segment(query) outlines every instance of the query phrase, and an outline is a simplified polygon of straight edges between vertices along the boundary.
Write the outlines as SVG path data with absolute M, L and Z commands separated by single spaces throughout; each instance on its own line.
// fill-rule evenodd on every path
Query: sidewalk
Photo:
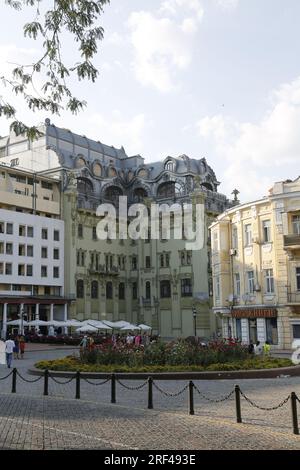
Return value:
M 79 349 L 79 346 L 69 345 L 50 344 L 44 343 L 26 343 L 25 350 L 25 354 L 26 352 L 39 351 L 44 351 L 63 350 L 70 350 Z

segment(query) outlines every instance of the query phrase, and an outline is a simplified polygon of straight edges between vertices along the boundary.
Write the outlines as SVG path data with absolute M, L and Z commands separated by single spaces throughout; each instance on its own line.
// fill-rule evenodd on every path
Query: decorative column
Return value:
M 54 304 L 50 304 L 50 321 L 52 322 L 54 319 Z M 50 325 L 48 328 L 48 334 L 54 334 L 54 329 L 53 325 Z
M 64 322 L 66 322 L 68 318 L 68 305 L 66 302 L 64 305 Z M 64 327 L 64 334 L 68 334 L 68 328 L 66 327 Z
M 37 303 L 35 307 L 35 320 L 39 320 L 39 304 Z M 39 328 L 37 325 L 35 328 L 36 332 L 37 330 L 38 332 Z
M 3 319 L 2 330 L 1 335 L 2 339 L 6 340 L 7 328 L 7 303 L 4 303 L 3 306 Z

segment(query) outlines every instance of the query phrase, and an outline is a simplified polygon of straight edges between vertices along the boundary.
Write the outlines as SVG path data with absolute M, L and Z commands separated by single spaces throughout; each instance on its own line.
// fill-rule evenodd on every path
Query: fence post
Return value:
M 240 393 L 240 387 L 237 385 L 235 385 L 235 397 L 236 409 L 236 413 L 237 423 L 242 423 L 241 410 Z
M 189 381 L 189 413 L 190 415 L 194 415 L 194 394 L 193 396 L 194 385 L 192 381 Z
M 116 379 L 115 374 L 111 374 L 111 403 L 116 403 Z
M 77 371 L 76 374 L 76 394 L 75 398 L 78 399 L 80 399 L 80 371 Z
M 152 377 L 148 377 L 148 409 L 153 409 L 153 379 Z
M 292 411 L 293 429 L 293 433 L 297 435 L 299 435 L 298 419 L 297 412 L 297 397 L 295 392 L 292 392 L 291 395 L 291 407 Z
M 44 372 L 44 396 L 47 396 L 48 394 L 48 383 L 49 375 L 49 371 L 47 368 Z
M 15 368 L 13 368 L 12 379 L 12 388 L 11 393 L 16 393 L 16 385 L 17 373 L 17 369 Z

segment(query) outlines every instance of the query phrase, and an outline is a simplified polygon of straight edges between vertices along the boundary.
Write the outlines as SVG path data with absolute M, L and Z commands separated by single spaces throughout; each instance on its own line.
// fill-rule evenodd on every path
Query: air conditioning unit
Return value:
M 235 249 L 230 249 L 229 254 L 230 252 L 230 256 L 235 256 L 237 254 L 237 250 Z

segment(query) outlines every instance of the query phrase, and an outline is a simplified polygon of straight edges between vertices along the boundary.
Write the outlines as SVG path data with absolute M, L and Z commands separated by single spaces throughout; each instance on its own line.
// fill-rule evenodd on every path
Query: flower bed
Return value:
M 116 345 L 106 343 L 97 345 L 90 351 L 81 351 L 80 357 L 70 356 L 66 358 L 53 361 L 41 361 L 35 366 L 42 369 L 73 371 L 77 370 L 91 372 L 164 372 L 187 371 L 224 371 L 262 369 L 291 366 L 292 362 L 288 359 L 276 359 L 268 357 L 256 357 L 248 353 L 248 348 L 237 342 L 215 341 L 205 346 L 185 340 L 180 340 L 169 343 L 155 342 L 145 347 L 125 344 L 121 343 Z

